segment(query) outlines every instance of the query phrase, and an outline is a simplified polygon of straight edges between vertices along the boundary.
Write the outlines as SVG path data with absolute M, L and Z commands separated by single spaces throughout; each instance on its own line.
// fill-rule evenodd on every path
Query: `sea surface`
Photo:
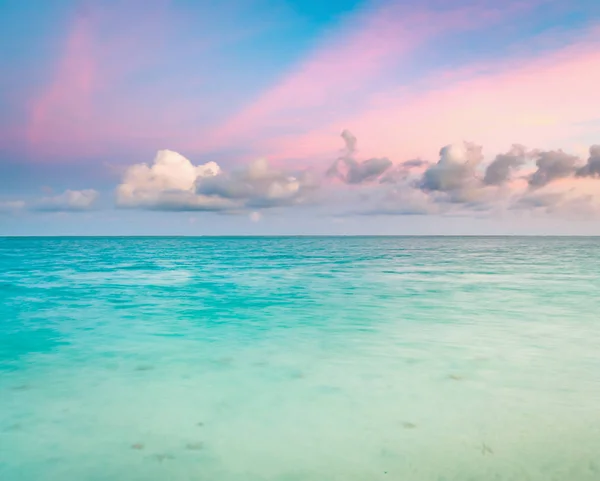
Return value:
M 346 237 L 265 238 L 0 238 L 0 481 L 444 481 L 600 481 L 600 238 Z

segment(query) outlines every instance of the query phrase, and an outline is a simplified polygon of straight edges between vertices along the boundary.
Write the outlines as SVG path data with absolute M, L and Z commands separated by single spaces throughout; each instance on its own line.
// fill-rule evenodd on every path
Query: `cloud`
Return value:
M 40 199 L 31 201 L 17 200 L 0 202 L 0 212 L 4 212 L 13 213 L 20 210 L 27 210 L 35 212 L 80 212 L 92 210 L 99 196 L 98 192 L 92 189 L 84 190 L 67 190 L 58 195 L 44 197 Z
M 318 188 L 318 182 L 308 171 L 296 173 L 288 172 L 274 168 L 270 165 L 266 159 L 259 159 L 252 162 L 245 168 L 229 173 L 222 173 L 212 177 L 199 178 L 196 184 L 196 192 L 201 195 L 215 196 L 238 203 L 240 207 L 264 208 L 299 204 L 309 200 L 310 195 Z
M 99 196 L 98 192 L 92 189 L 85 190 L 67 190 L 60 195 L 45 197 L 31 205 L 31 210 L 51 212 L 77 212 L 86 211 L 92 209 Z
M 438 162 L 426 169 L 418 186 L 425 192 L 440 193 L 450 202 L 462 203 L 476 200 L 479 192 L 483 184 L 477 172 L 477 168 L 483 160 L 482 147 L 470 142 L 464 142 L 460 144 L 447 145 L 440 150 L 440 158 Z
M 598 180 L 590 178 L 579 178 L 565 178 L 554 182 L 538 189 L 533 190 L 529 189 L 514 198 L 514 201 L 510 207 L 511 210 L 523 210 L 570 218 L 580 218 L 587 219 L 597 217 L 600 212 L 600 197 L 598 189 Z
M 437 163 L 431 164 L 421 160 L 403 162 L 389 168 L 378 184 L 363 185 L 348 202 L 348 212 L 356 214 L 391 215 L 467 215 L 472 214 L 493 215 L 508 211 L 526 211 L 557 215 L 588 218 L 600 214 L 600 196 L 595 171 L 600 148 L 592 146 L 588 163 L 584 168 L 577 169 L 578 157 L 560 151 L 527 150 L 523 145 L 514 144 L 508 152 L 496 155 L 490 163 L 485 166 L 482 146 L 469 142 L 444 146 L 440 151 L 440 157 Z M 528 176 L 514 174 L 532 158 L 536 160 L 536 169 Z M 346 144 L 354 145 L 351 138 Z
M 223 199 L 216 197 L 197 195 L 195 191 L 197 179 L 216 176 L 222 171 L 215 161 L 196 166 L 181 154 L 170 150 L 159 150 L 151 166 L 144 163 L 131 166 L 125 171 L 122 183 L 117 187 L 116 198 L 117 207 L 128 208 L 142 208 L 152 210 L 163 210 L 186 211 L 201 210 L 212 211 L 230 208 L 233 204 Z
M 443 205 L 438 203 L 431 196 L 419 189 L 414 188 L 407 185 L 397 185 L 387 190 L 385 190 L 381 198 L 376 200 L 375 206 L 360 210 L 356 212 L 357 214 L 368 215 L 431 215 L 441 213 L 444 209 Z
M 426 161 L 419 159 L 412 159 L 414 160 L 409 160 L 402 163 L 401 166 L 404 168 L 408 169 L 417 168 L 429 165 L 430 164 Z
M 371 158 L 360 162 L 355 159 L 357 139 L 350 131 L 344 130 L 341 135 L 345 143 L 345 148 L 341 156 L 332 165 L 327 172 L 328 177 L 335 177 L 348 184 L 360 184 L 376 180 L 392 166 L 392 162 L 387 158 Z
M 386 171 L 384 175 L 380 179 L 380 183 L 389 183 L 394 184 L 407 179 L 414 170 L 421 169 L 430 165 L 429 162 L 419 159 L 414 159 L 412 160 L 408 160 L 394 166 Z
M 537 159 L 536 161 L 537 169 L 529 178 L 529 184 L 531 188 L 537 188 L 542 187 L 558 179 L 566 178 L 571 176 L 576 172 L 579 159 L 578 157 L 566 153 L 560 150 L 554 151 L 541 151 L 535 152 Z
M 26 204 L 24 201 L 20 200 L 15 200 L 17 201 L 0 201 L 0 212 L 8 213 L 12 213 L 21 209 L 25 208 Z
M 584 166 L 577 170 L 576 175 L 579 177 L 600 177 L 600 145 L 592 145 L 589 150 L 590 156 L 587 162 Z
M 257 209 L 298 204 L 306 201 L 318 185 L 309 172 L 291 173 L 272 168 L 265 159 L 259 159 L 240 170 L 229 173 L 223 172 L 217 163 L 211 162 L 196 166 L 179 153 L 168 150 L 161 150 L 157 154 L 152 165 L 137 164 L 127 169 L 122 182 L 117 189 L 117 206 L 125 208 L 141 208 L 153 210 L 208 211 L 234 211 L 249 208 Z
M 537 209 L 535 208 L 551 209 L 560 203 L 564 199 L 564 194 L 555 192 L 547 193 L 541 193 L 537 192 L 535 193 L 529 193 L 518 198 L 517 198 L 512 207 L 516 209 Z
M 527 153 L 524 146 L 516 144 L 512 146 L 511 150 L 505 154 L 500 154 L 487 166 L 483 180 L 486 185 L 503 185 L 511 179 L 511 174 L 525 163 Z

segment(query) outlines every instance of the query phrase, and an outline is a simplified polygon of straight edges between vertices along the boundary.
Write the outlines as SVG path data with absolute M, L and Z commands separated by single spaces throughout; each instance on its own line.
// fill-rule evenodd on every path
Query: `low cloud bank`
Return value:
M 345 145 L 337 159 L 319 174 L 313 169 L 278 168 L 264 159 L 258 159 L 238 169 L 226 172 L 215 162 L 196 164 L 177 152 L 166 150 L 159 150 L 152 162 L 132 165 L 126 169 L 116 190 L 116 206 L 120 208 L 166 211 L 207 211 L 228 214 L 244 213 L 254 221 L 259 221 L 263 210 L 321 203 L 322 210 L 337 215 L 481 215 L 505 212 L 528 211 L 571 217 L 594 217 L 600 214 L 600 145 L 591 145 L 586 161 L 561 150 L 529 149 L 516 143 L 506 152 L 498 154 L 486 163 L 483 147 L 469 141 L 442 147 L 437 160 L 410 159 L 395 163 L 386 157 L 371 157 L 364 160 L 358 159 L 357 138 L 347 129 L 340 134 Z M 6 200 L 0 202 L 0 212 L 12 213 L 24 210 L 51 212 L 81 212 L 95 208 L 99 195 L 94 189 L 68 190 L 58 195 L 45 197 L 33 202 Z
M 202 211 L 228 211 L 251 208 L 265 208 L 300 204 L 307 201 L 318 185 L 315 178 L 308 172 L 290 172 L 274 168 L 265 159 L 259 159 L 240 170 L 226 173 L 214 162 L 196 165 L 179 153 L 167 149 L 158 152 L 152 164 L 136 164 L 127 169 L 122 182 L 117 189 L 117 206 L 124 208 L 139 208 L 155 210 Z

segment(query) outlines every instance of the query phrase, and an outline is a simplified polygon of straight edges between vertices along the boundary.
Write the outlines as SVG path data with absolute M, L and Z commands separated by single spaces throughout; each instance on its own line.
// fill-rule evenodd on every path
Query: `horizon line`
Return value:
M 153 234 L 145 235 L 113 235 L 109 234 L 103 235 L 70 235 L 0 235 L 0 239 L 50 238 L 87 238 L 91 239 L 98 238 L 192 238 L 267 238 L 439 238 L 463 238 L 467 237 L 478 238 L 521 238 L 525 237 L 532 238 L 600 238 L 600 235 L 588 235 L 582 234 L 578 235 L 566 234 L 347 234 L 256 234 L 208 235 L 179 235 L 175 234 L 171 235 L 157 235 Z

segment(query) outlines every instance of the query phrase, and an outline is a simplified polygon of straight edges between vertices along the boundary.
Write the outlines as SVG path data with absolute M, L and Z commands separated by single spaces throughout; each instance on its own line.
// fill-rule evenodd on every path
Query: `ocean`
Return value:
M 599 481 L 600 471 L 600 238 L 536 237 L 426 237 L 104 238 L 0 238 L 0 481 L 406 481 Z

